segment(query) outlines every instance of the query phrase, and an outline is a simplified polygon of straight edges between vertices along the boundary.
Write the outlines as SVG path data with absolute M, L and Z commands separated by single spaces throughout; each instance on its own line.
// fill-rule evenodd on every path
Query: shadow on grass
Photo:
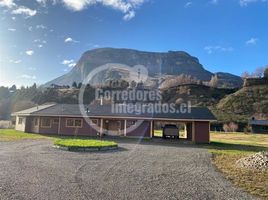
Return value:
M 252 145 L 242 144 L 222 143 L 224 142 L 212 142 L 208 145 L 204 145 L 205 148 L 217 150 L 225 150 L 242 151 L 256 152 L 261 151 L 268 151 L 268 147 Z

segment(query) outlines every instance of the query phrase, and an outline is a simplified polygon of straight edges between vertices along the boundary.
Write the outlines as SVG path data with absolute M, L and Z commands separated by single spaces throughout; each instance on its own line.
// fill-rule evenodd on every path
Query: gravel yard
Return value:
M 52 147 L 53 142 L 49 140 L 25 140 L 13 142 L 0 142 L 0 199 L 82 199 L 175 199 L 253 199 L 255 198 L 236 188 L 219 173 L 212 165 L 210 161 L 210 155 L 206 150 L 193 145 L 179 143 L 175 141 L 168 140 L 164 141 L 146 141 L 140 144 L 130 140 L 117 141 L 120 148 L 117 150 L 106 152 L 72 152 L 59 150 Z

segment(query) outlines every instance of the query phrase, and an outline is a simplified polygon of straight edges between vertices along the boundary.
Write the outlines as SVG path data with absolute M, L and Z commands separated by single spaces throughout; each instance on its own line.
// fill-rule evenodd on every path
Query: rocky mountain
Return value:
M 148 71 L 148 74 L 151 79 L 155 79 L 155 77 L 161 78 L 161 76 L 172 75 L 174 76 L 183 74 L 192 76 L 202 81 L 209 81 L 214 74 L 204 69 L 197 58 L 192 56 L 187 53 L 182 51 L 154 52 L 147 52 L 130 49 L 104 48 L 100 48 L 85 52 L 80 59 L 75 67 L 70 72 L 47 83 L 43 86 L 47 87 L 52 84 L 63 85 L 71 85 L 75 81 L 80 82 L 94 69 L 105 64 L 114 63 L 123 64 L 132 67 L 136 65 L 142 65 L 146 67 Z M 98 84 L 115 77 L 126 78 L 130 76 L 120 69 L 116 70 L 106 71 L 101 73 L 95 78 L 91 84 Z M 221 77 L 221 81 L 232 87 L 242 86 L 242 82 L 241 78 L 230 74 L 222 73 L 218 73 Z

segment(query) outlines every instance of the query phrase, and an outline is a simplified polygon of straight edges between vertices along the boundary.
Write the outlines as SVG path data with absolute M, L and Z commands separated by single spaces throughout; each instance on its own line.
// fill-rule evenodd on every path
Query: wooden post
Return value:
M 100 127 L 100 139 L 102 137 L 103 131 L 103 118 L 101 118 Z
M 153 126 L 153 120 L 151 120 L 150 123 L 150 138 L 154 137 L 153 136 L 154 127 Z
M 187 125 L 188 124 L 184 123 L 184 136 L 186 140 L 187 138 Z
M 61 118 L 59 117 L 58 130 L 58 135 L 60 135 L 60 130 L 61 122 Z
M 195 122 L 193 120 L 192 125 L 192 141 L 195 142 Z
M 40 133 L 41 120 L 41 119 L 40 115 L 39 118 L 38 129 L 38 133 Z
M 128 135 L 127 134 L 127 120 L 124 120 L 124 136 Z

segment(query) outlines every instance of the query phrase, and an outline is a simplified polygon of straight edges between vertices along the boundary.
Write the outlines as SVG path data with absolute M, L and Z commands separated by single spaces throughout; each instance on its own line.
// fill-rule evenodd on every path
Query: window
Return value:
M 81 128 L 82 126 L 82 119 L 67 119 L 66 122 L 66 127 L 73 127 L 77 128 L 77 127 Z
M 49 118 L 42 118 L 41 121 L 41 127 L 46 128 L 50 128 L 51 126 L 51 119 Z
M 136 120 L 129 120 L 131 121 L 127 121 L 128 126 L 135 126 L 136 124 Z
M 72 119 L 67 119 L 66 122 L 66 127 L 73 127 L 74 125 L 74 120 Z
M 263 125 L 262 130 L 267 131 L 268 131 L 268 126 L 264 126 Z
M 38 118 L 34 118 L 34 126 L 38 126 Z
M 81 127 L 82 125 L 82 120 L 75 120 L 75 127 Z
M 53 124 L 58 124 L 59 123 L 59 119 L 58 118 L 54 118 L 56 119 L 53 119 Z
M 23 122 L 23 118 L 19 117 L 18 122 L 18 124 L 22 124 Z
M 98 119 L 91 119 L 90 124 L 90 125 L 94 125 L 93 126 L 98 124 Z

